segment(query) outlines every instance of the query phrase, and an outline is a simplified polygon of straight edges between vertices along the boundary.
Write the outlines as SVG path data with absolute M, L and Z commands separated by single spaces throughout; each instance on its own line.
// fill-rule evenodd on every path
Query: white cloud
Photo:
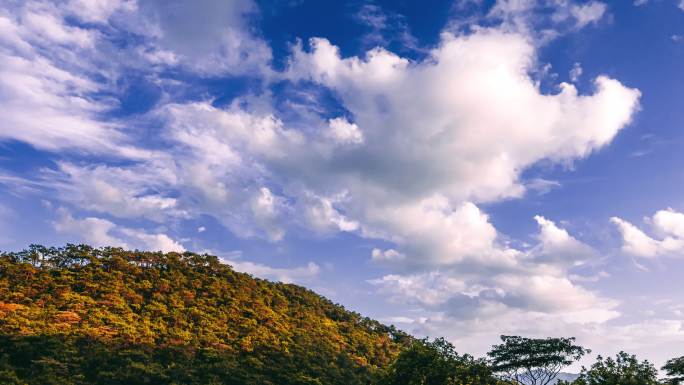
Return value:
M 313 39 L 311 53 L 296 51 L 290 73 L 295 77 L 307 77 L 337 91 L 356 118 L 356 123 L 366 131 L 366 150 L 370 162 L 381 162 L 370 156 L 381 153 L 387 158 L 381 165 L 403 167 L 402 159 L 413 163 L 405 170 L 413 180 L 446 184 L 441 188 L 451 196 L 472 197 L 481 200 L 520 195 L 523 187 L 516 183 L 516 170 L 542 159 L 565 160 L 584 156 L 608 143 L 617 132 L 629 122 L 640 94 L 606 77 L 596 78 L 597 92 L 590 96 L 579 96 L 574 86 L 562 84 L 560 94 L 542 95 L 527 74 L 533 64 L 534 49 L 523 36 L 492 30 L 484 30 L 469 36 L 455 37 L 446 34 L 442 43 L 425 62 L 409 66 L 407 60 L 383 50 L 370 51 L 366 58 L 339 58 L 338 49 L 325 40 Z M 424 173 L 421 179 L 412 173 Z M 595 127 L 588 131 L 579 127 Z
M 669 209 L 657 211 L 652 218 L 652 222 L 656 230 L 657 230 L 664 236 L 672 236 L 678 238 L 684 238 L 684 214 L 676 211 L 671 208 L 667 208 Z
M 660 210 L 647 220 L 651 224 L 657 238 L 651 237 L 634 225 L 618 217 L 611 218 L 611 221 L 616 225 L 622 236 L 623 243 L 622 250 L 627 254 L 638 257 L 651 258 L 662 256 L 680 256 L 684 255 L 684 214 L 669 208 L 665 210 Z
M 278 218 L 281 214 L 282 209 L 285 205 L 280 198 L 274 196 L 270 190 L 266 187 L 261 187 L 256 195 L 253 197 L 251 205 L 254 219 L 256 223 L 260 228 L 264 229 L 271 240 L 277 241 L 282 240 L 285 234 L 285 230 L 279 224 Z
M 261 264 L 248 261 L 244 261 L 233 259 L 222 258 L 223 262 L 232 266 L 237 271 L 248 273 L 257 277 L 286 283 L 301 282 L 305 282 L 314 278 L 318 275 L 320 268 L 317 264 L 310 262 L 305 266 L 290 268 L 277 268 Z
M 579 63 L 575 63 L 569 73 L 570 80 L 575 83 L 579 80 L 583 72 L 583 70 L 580 64 Z
M 329 129 L 326 133 L 326 135 L 335 141 L 343 144 L 347 143 L 358 144 L 363 142 L 363 134 L 357 125 L 349 122 L 343 118 L 337 118 L 329 120 Z
M 155 233 L 151 234 L 139 229 L 121 228 L 121 233 L 125 235 L 135 247 L 145 250 L 149 250 L 167 252 L 184 252 L 185 248 L 178 242 L 170 238 L 168 235 L 160 233 Z
M 544 179 L 542 178 L 535 178 L 531 180 L 526 182 L 525 181 L 525 186 L 526 190 L 531 191 L 536 191 L 539 195 L 543 195 L 551 191 L 552 189 L 560 187 L 562 185 L 557 181 Z
M 379 6 L 374 4 L 363 4 L 355 15 L 355 20 L 359 23 L 367 27 L 368 32 L 361 37 L 362 42 L 365 47 L 387 46 L 395 42 L 399 43 L 402 49 L 420 50 L 416 39 L 411 33 L 404 16 L 390 11 L 384 10 Z
M 149 233 L 143 230 L 118 226 L 114 223 L 105 219 L 93 217 L 88 217 L 79 219 L 74 217 L 69 213 L 62 209 L 59 213 L 60 217 L 54 224 L 55 229 L 60 233 L 66 234 L 79 242 L 85 242 L 97 247 L 104 247 L 108 246 L 167 252 L 184 252 L 185 248 L 181 244 L 162 233 Z
M 605 16 L 607 9 L 607 5 L 599 1 L 592 1 L 581 3 L 571 0 L 497 0 L 488 12 L 488 18 L 502 21 L 501 28 L 512 31 L 523 33 L 533 37 L 537 42 L 543 44 L 565 33 L 578 30 L 592 24 L 596 24 Z
M 370 280 L 369 283 L 378 287 L 380 292 L 388 294 L 393 301 L 398 302 L 414 302 L 426 306 L 431 306 L 442 305 L 455 294 L 464 291 L 467 287 L 465 282 L 434 270 L 433 272 L 411 275 L 387 275 L 381 278 Z
M 597 253 L 546 218 L 536 216 L 540 233 L 536 234 L 537 244 L 518 252 L 518 266 L 497 271 L 492 269 L 469 271 L 458 267 L 406 274 L 392 274 L 368 281 L 392 302 L 408 305 L 412 316 L 389 317 L 402 324 L 405 329 L 420 336 L 444 336 L 460 346 L 460 350 L 479 355 L 486 353 L 487 347 L 496 342 L 500 334 L 509 334 L 544 337 L 562 335 L 578 336 L 580 343 L 592 342 L 591 348 L 612 348 L 618 334 L 625 340 L 634 341 L 627 331 L 611 325 L 620 317 L 619 302 L 584 287 L 580 284 L 607 277 L 607 273 L 600 271 L 594 276 L 579 276 L 573 272 L 578 262 L 597 257 Z M 676 332 L 663 333 L 679 339 Z M 602 353 L 613 350 L 598 350 Z
M 176 184 L 176 176 L 168 169 L 148 163 L 125 167 L 105 166 L 106 165 L 82 166 L 64 162 L 60 162 L 57 174 L 52 172 L 50 185 L 58 190 L 62 200 L 84 209 L 108 214 L 121 218 L 145 218 L 160 222 L 173 217 L 186 217 L 188 213 L 179 208 L 178 200 L 152 191 L 165 190 Z
M 616 319 L 605 323 L 587 322 L 569 322 L 566 316 L 561 314 L 534 312 L 492 306 L 489 310 L 491 316 L 472 319 L 456 318 L 437 312 L 424 312 L 422 317 L 403 327 L 420 336 L 444 336 L 459 347 L 459 351 L 463 351 L 479 356 L 486 354 L 492 344 L 500 342 L 499 338 L 500 334 L 517 335 L 542 338 L 550 336 L 575 336 L 579 344 L 592 349 L 593 353 L 578 364 L 568 370 L 579 371 L 581 365 L 591 365 L 597 354 L 608 356 L 616 354 L 620 350 L 635 352 L 641 357 L 646 357 L 658 366 L 665 363 L 684 341 L 684 328 L 680 319 L 654 319 L 618 323 Z
M 138 10 L 137 2 L 134 0 L 70 0 L 66 6 L 69 12 L 75 15 L 81 20 L 86 22 L 101 23 L 108 23 L 110 18 L 117 12 L 129 12 Z
M 344 201 L 344 194 L 328 198 L 315 196 L 313 193 L 306 193 L 300 200 L 298 209 L 301 211 L 304 221 L 305 227 L 310 228 L 319 233 L 326 233 L 338 231 L 351 232 L 355 231 L 359 229 L 359 223 L 355 221 L 350 220 L 336 209 L 335 205 Z
M 320 163 L 318 175 L 306 181 L 313 190 L 338 186 L 348 192 L 349 199 L 343 206 L 347 215 L 360 223 L 363 234 L 396 242 L 400 246 L 397 251 L 408 256 L 405 260 L 432 263 L 459 263 L 475 256 L 485 262 L 504 266 L 515 264 L 513 252 L 498 244 L 496 231 L 476 207 L 476 203 L 521 196 L 526 189 L 518 179 L 520 171 L 543 159 L 565 162 L 584 157 L 606 145 L 629 122 L 638 105 L 639 92 L 625 87 L 615 80 L 600 75 L 595 81 L 597 89 L 593 95 L 579 95 L 572 85 L 562 83 L 558 94 L 542 94 L 528 74 L 534 65 L 535 49 L 525 36 L 490 29 L 463 36 L 444 35 L 442 42 L 424 62 L 415 63 L 382 49 L 370 50 L 365 57 L 341 58 L 337 48 L 324 39 L 312 39 L 310 52 L 295 48 L 288 75 L 293 79 L 308 79 L 334 90 L 354 117 L 355 124 L 364 128 L 364 142 L 348 155 L 343 151 L 333 153 L 331 160 L 303 157 L 302 164 Z M 295 171 L 289 178 L 299 178 Z
M 164 1 L 146 1 L 139 4 L 132 0 L 93 1 L 73 0 L 57 3 L 31 0 L 23 2 L 5 2 L 0 8 L 0 104 L 3 108 L 0 124 L 0 140 L 19 140 L 45 150 L 56 151 L 65 149 L 112 154 L 128 158 L 143 158 L 150 154 L 137 148 L 133 130 L 126 129 L 132 123 L 102 116 L 120 107 L 116 97 L 125 92 L 121 88 L 128 70 L 146 70 L 154 79 L 161 67 L 178 67 L 204 74 L 248 74 L 252 76 L 268 76 L 271 53 L 267 43 L 252 34 L 248 21 L 257 11 L 252 0 L 209 1 L 198 7 L 192 0 L 176 1 L 171 7 Z M 125 47 L 113 43 L 131 35 L 138 37 Z
M 270 74 L 271 49 L 265 41 L 252 33 L 249 20 L 258 14 L 258 9 L 252 0 L 215 1 L 205 1 L 199 7 L 195 1 L 186 0 L 174 2 L 171 6 L 163 0 L 142 1 L 139 5 L 139 20 L 131 20 L 146 26 L 141 32 L 147 35 L 154 47 L 152 54 L 156 56 L 171 53 L 173 58 L 172 62 L 180 64 L 193 71 L 208 74 L 219 74 L 226 73 L 256 76 L 261 76 Z M 130 28 L 137 28 L 131 24 Z
M 582 28 L 589 24 L 596 23 L 603 18 L 607 8 L 606 4 L 598 1 L 592 1 L 586 4 L 578 5 L 574 4 L 570 6 L 570 13 L 576 20 L 577 28 Z
M 424 312 L 429 312 L 458 321 L 487 322 L 491 319 L 508 315 L 531 317 L 554 317 L 568 324 L 601 324 L 620 315 L 616 308 L 619 302 L 601 296 L 575 283 L 591 281 L 570 273 L 580 262 L 596 256 L 596 251 L 570 236 L 566 230 L 558 227 L 551 221 L 537 215 L 536 219 L 539 225 L 538 244 L 525 251 L 516 251 L 519 256 L 518 265 L 498 270 L 486 269 L 487 274 L 482 274 L 482 266 L 476 271 L 456 267 L 403 275 L 391 274 L 368 282 L 378 288 L 379 293 L 387 295 L 391 301 L 420 306 Z M 373 256 L 378 259 L 385 256 L 380 250 L 373 250 Z M 596 275 L 604 278 L 607 273 L 601 272 Z M 493 327 L 488 333 L 498 333 Z
M 445 197 L 436 196 L 422 201 L 389 207 L 368 208 L 367 219 L 370 228 L 376 227 L 388 235 L 382 237 L 395 242 L 399 248 L 394 251 L 387 251 L 373 256 L 375 260 L 392 261 L 410 265 L 451 265 L 456 264 L 485 266 L 496 269 L 505 269 L 515 267 L 518 252 L 499 244 L 497 240 L 497 231 L 488 220 L 488 216 L 480 211 L 473 203 L 467 202 L 453 209 Z
M 611 277 L 611 276 L 608 272 L 604 271 L 599 271 L 599 272 L 593 275 L 588 275 L 590 276 L 584 275 L 571 274 L 567 277 L 574 282 L 598 282 L 599 280 Z
M 371 253 L 372 260 L 376 262 L 384 262 L 386 261 L 394 263 L 403 260 L 406 256 L 394 249 L 389 249 L 383 250 L 376 248 L 374 248 Z
M 103 247 L 107 246 L 127 248 L 130 247 L 121 239 L 111 235 L 110 232 L 117 227 L 114 223 L 104 219 L 92 217 L 80 219 L 76 219 L 67 213 L 62 213 L 60 219 L 54 223 L 55 229 L 59 232 L 76 236 L 81 240 L 89 243 L 96 247 Z
M 531 249 L 528 253 L 531 259 L 540 264 L 547 264 L 565 269 L 579 266 L 592 259 L 597 259 L 598 255 L 592 248 L 573 237 L 564 229 L 560 228 L 553 222 L 541 216 L 535 216 L 535 219 L 539 226 L 540 231 L 537 237 L 539 241 L 538 245 Z
M 0 64 L 0 103 L 3 107 L 3 113 L 0 119 L 0 140 L 12 139 L 26 142 L 38 147 L 51 150 L 77 147 L 99 152 L 105 151 L 118 152 L 114 144 L 121 144 L 124 138 L 115 124 L 99 122 L 96 115 L 112 107 L 109 102 L 91 97 L 93 93 L 101 90 L 100 86 L 83 73 L 90 68 L 83 68 L 76 57 L 89 56 L 97 39 L 95 32 L 66 24 L 58 10 L 46 4 L 37 4 L 29 2 L 22 8 L 7 12 L 0 9 Z

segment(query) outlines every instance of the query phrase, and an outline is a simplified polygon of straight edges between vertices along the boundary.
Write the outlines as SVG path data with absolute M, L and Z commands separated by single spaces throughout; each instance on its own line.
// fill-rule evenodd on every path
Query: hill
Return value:
M 326 384 L 368 384 L 392 362 L 402 348 L 412 343 L 413 339 L 402 332 L 350 311 L 304 288 L 290 284 L 274 283 L 237 272 L 210 255 L 145 252 L 69 245 L 63 248 L 32 247 L 22 252 L 0 254 L 0 384 Z
M 555 383 L 562 381 L 572 382 L 574 381 L 580 376 L 578 375 L 580 374 L 560 372 L 554 382 Z

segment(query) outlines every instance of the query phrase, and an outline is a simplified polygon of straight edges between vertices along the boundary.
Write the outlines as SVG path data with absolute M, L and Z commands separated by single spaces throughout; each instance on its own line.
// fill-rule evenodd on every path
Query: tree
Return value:
M 606 359 L 598 355 L 597 360 L 589 369 L 583 368 L 579 378 L 573 382 L 573 385 L 656 385 L 659 383 L 657 379 L 657 371 L 654 365 L 647 360 L 639 362 L 636 356 L 628 354 L 624 352 L 619 352 L 615 359 L 609 357 Z
M 468 354 L 460 355 L 456 352 L 454 346 L 443 338 L 438 338 L 431 342 L 427 339 L 417 340 L 399 354 L 396 360 L 390 367 L 386 375 L 379 383 L 383 385 L 458 385 L 462 384 L 477 385 L 486 385 L 503 384 L 493 376 L 493 372 L 482 359 L 475 359 Z
M 684 356 L 678 358 L 674 358 L 670 360 L 663 366 L 662 370 L 666 371 L 667 374 L 670 378 L 667 379 L 668 383 L 675 385 L 679 385 L 680 383 L 684 383 Z
M 535 339 L 516 336 L 506 336 L 501 336 L 503 343 L 499 345 L 494 345 L 488 355 L 494 372 L 500 373 L 503 378 L 515 381 L 520 384 L 533 385 L 545 385 L 551 383 L 560 372 L 562 368 L 571 364 L 591 351 L 574 344 L 575 338 L 557 338 Z

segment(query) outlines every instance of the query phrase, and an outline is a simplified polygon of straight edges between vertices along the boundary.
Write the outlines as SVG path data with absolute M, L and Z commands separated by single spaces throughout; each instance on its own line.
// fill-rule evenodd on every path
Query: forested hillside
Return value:
M 236 272 L 213 256 L 206 255 L 128 251 L 115 248 L 98 249 L 71 245 L 64 248 L 32 247 L 24 252 L 0 254 L 0 384 L 196 384 L 367 384 L 388 367 L 402 348 L 413 341 L 406 334 L 350 311 L 302 287 L 256 279 L 246 274 Z

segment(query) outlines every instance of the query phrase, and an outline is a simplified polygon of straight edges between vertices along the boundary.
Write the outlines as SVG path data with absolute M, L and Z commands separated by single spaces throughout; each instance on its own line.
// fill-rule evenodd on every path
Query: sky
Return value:
M 460 351 L 482 356 L 503 333 L 534 337 L 572 336 L 599 355 L 625 350 L 660 365 L 667 359 L 684 354 L 684 151 L 684 3 L 677 0 L 431 0 L 427 1 L 191 0 L 8 0 L 0 5 L 0 250 L 20 250 L 32 243 L 54 246 L 75 243 L 152 250 L 212 253 L 239 270 L 264 278 L 304 285 L 351 309 L 419 336 L 446 336 Z

